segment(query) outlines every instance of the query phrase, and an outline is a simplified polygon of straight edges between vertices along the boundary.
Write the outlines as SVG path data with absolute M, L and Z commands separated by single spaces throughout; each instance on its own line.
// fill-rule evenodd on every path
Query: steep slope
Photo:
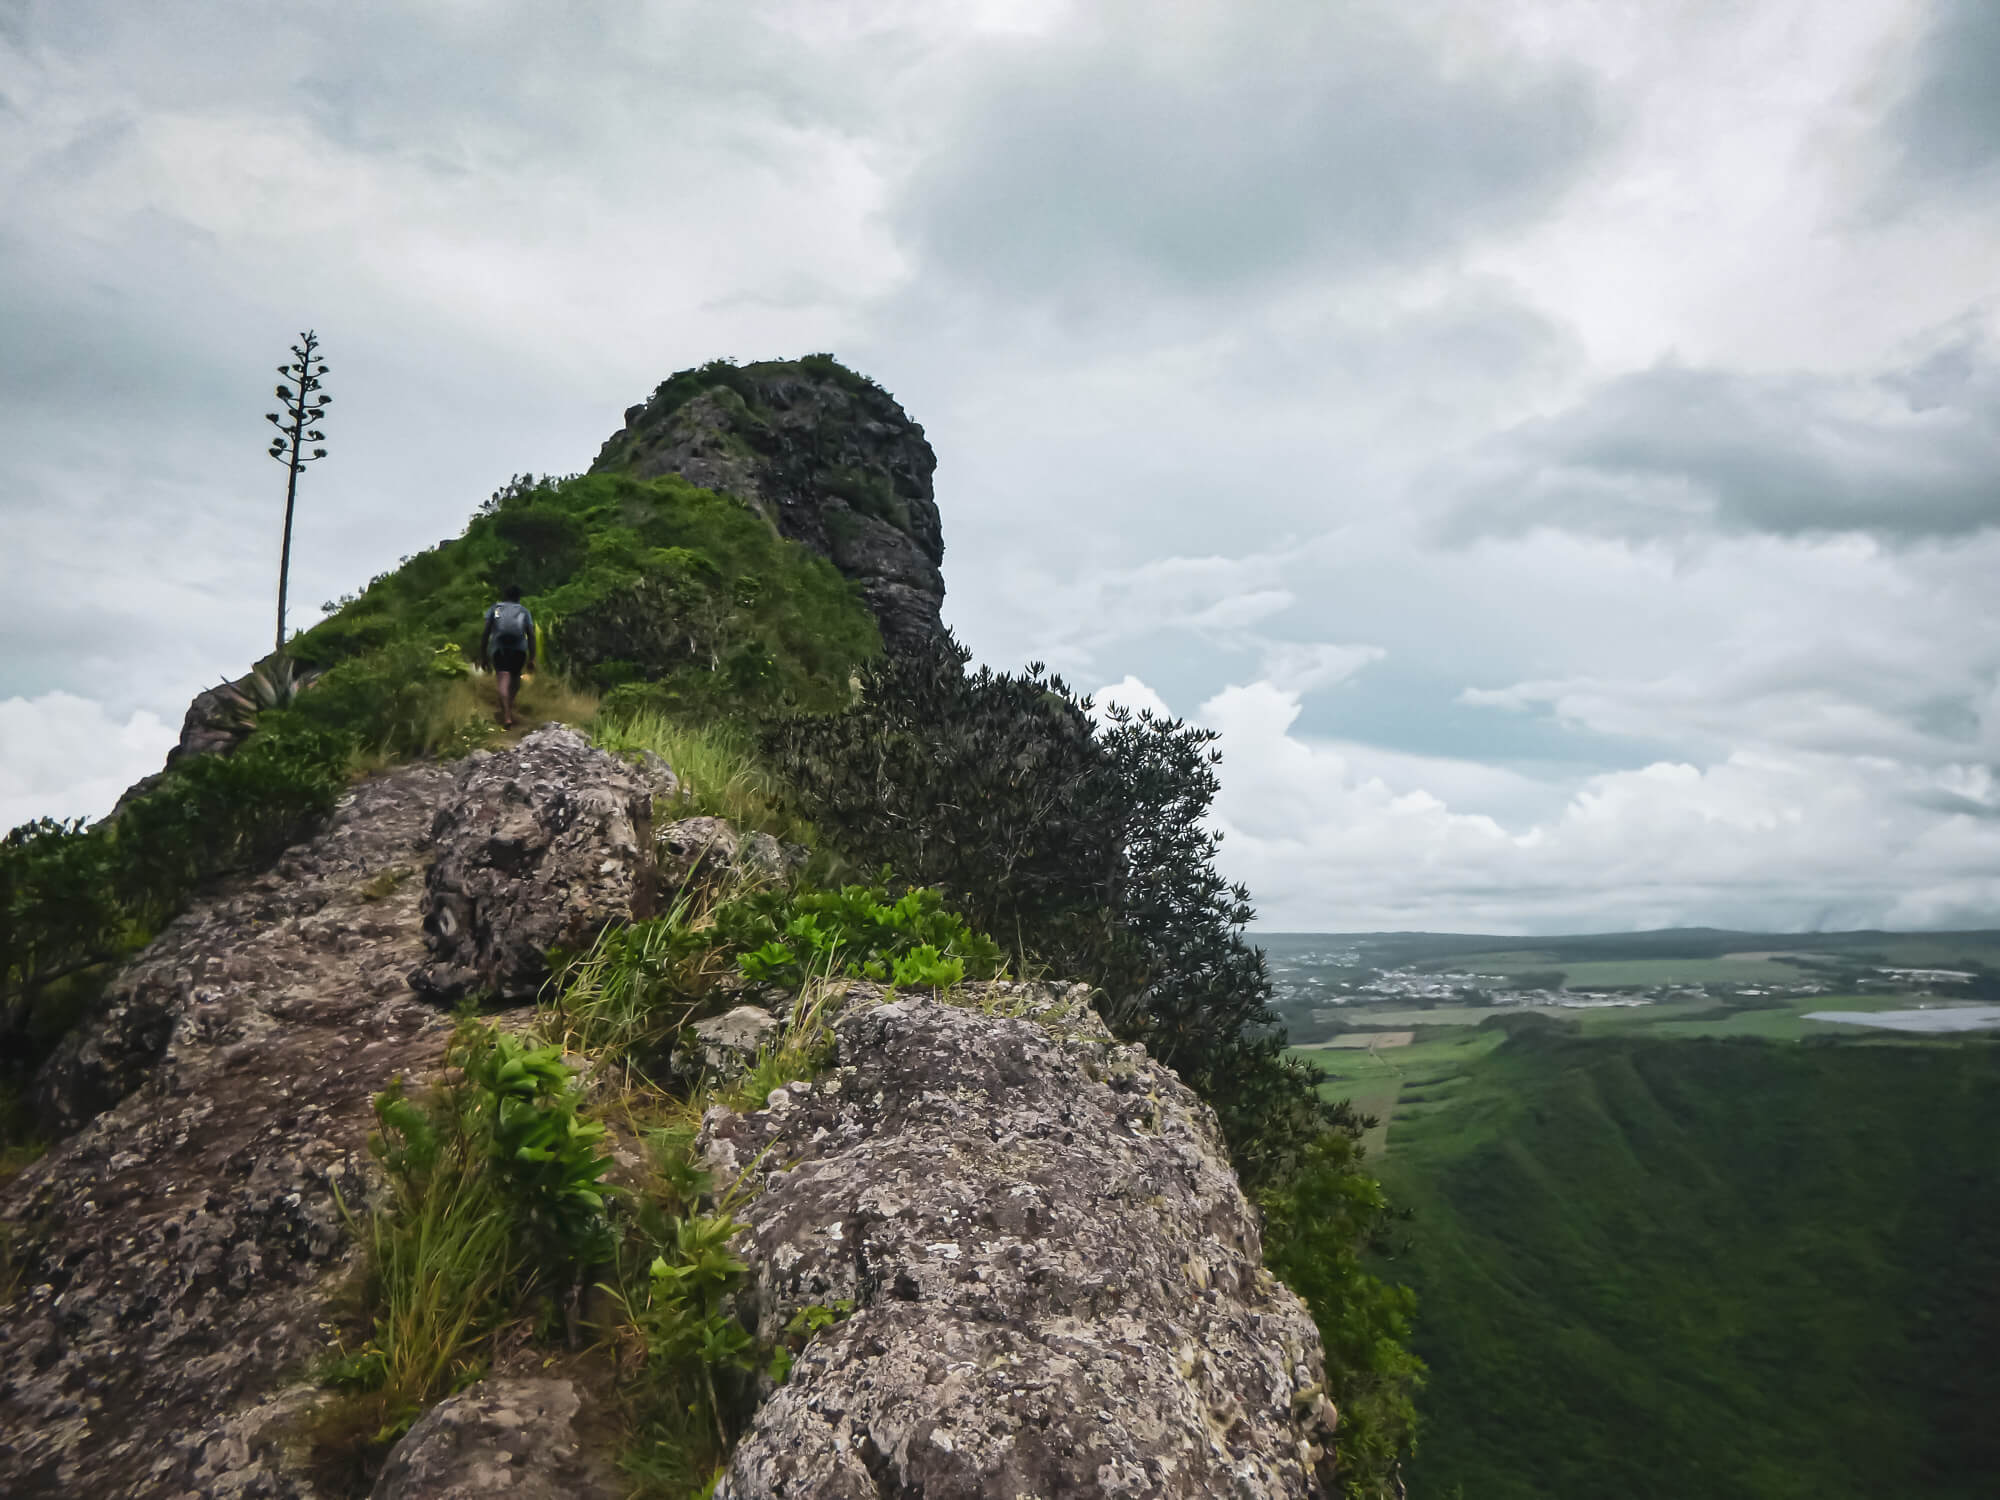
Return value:
M 1494 1500 L 1619 1496 L 1745 1500 L 1901 1496 L 1961 1500 L 1990 1494 L 2000 1458 L 1991 1416 L 2000 1394 L 2000 1055 L 1994 1045 L 1802 1045 L 1709 1041 L 1584 1041 L 1519 1037 L 1478 1066 L 1449 1105 L 1397 1124 L 1384 1179 L 1414 1211 L 1410 1254 L 1397 1264 L 1423 1298 L 1417 1348 L 1432 1367 L 1413 1491 Z

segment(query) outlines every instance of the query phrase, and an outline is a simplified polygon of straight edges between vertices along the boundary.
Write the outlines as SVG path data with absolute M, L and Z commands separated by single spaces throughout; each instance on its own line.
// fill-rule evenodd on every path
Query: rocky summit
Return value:
M 629 472 L 641 477 L 676 474 L 699 486 L 735 496 L 767 516 L 782 535 L 821 554 L 858 585 L 891 649 L 911 649 L 940 636 L 944 543 L 932 482 L 937 460 L 921 428 L 885 390 L 823 356 L 797 361 L 709 365 L 665 381 L 648 401 L 627 409 L 624 426 L 603 445 L 591 472 Z
M 366 1149 L 376 1091 L 436 1074 L 450 1026 L 410 981 L 444 992 L 486 975 L 501 1003 L 530 994 L 550 945 L 632 917 L 647 865 L 724 845 L 737 866 L 757 844 L 714 822 L 650 824 L 645 805 L 664 780 L 554 725 L 451 769 L 413 764 L 360 783 L 323 831 L 262 874 L 219 887 L 173 922 L 112 988 L 102 1013 L 43 1068 L 43 1096 L 71 1132 L 0 1193 L 14 1293 L 0 1312 L 0 1492 L 10 1497 L 330 1499 L 356 1493 L 313 1466 L 306 1435 L 331 1394 L 311 1376 L 362 1260 L 355 1229 L 382 1193 L 382 1163 Z M 1320 1342 L 1305 1308 L 1261 1267 L 1258 1222 L 1227 1166 L 1210 1112 L 1167 1070 L 1107 1034 L 1080 986 L 979 983 L 904 995 L 860 981 L 830 993 L 832 1054 L 813 1078 L 777 1089 L 748 1110 L 710 1109 L 697 1148 L 746 1227 L 734 1249 L 748 1268 L 730 1314 L 751 1338 L 779 1335 L 809 1305 L 843 1309 L 805 1341 L 786 1380 L 760 1375 L 721 1496 L 1306 1496 L 1331 1493 Z M 599 1389 L 540 1369 L 530 1349 L 419 1418 L 370 1481 L 379 1497 L 616 1496 Z M 748 988 L 708 1048 L 769 1034 L 790 997 Z

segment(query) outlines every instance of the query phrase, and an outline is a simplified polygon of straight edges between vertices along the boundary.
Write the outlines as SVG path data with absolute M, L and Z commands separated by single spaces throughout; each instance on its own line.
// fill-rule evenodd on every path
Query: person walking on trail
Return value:
M 510 728 L 515 725 L 514 702 L 523 670 L 531 663 L 534 651 L 535 629 L 532 615 L 520 601 L 522 592 L 517 585 L 505 589 L 503 599 L 487 610 L 480 650 L 481 661 L 495 672 L 500 704 L 500 717 L 503 725 Z

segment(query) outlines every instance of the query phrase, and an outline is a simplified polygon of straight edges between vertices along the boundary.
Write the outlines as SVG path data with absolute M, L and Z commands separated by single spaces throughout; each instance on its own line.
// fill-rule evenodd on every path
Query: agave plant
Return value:
M 319 674 L 313 669 L 301 667 L 288 656 L 276 656 L 255 667 L 242 679 L 221 684 L 218 691 L 223 695 L 225 713 L 247 732 L 264 711 L 291 707 L 300 692 L 313 683 Z

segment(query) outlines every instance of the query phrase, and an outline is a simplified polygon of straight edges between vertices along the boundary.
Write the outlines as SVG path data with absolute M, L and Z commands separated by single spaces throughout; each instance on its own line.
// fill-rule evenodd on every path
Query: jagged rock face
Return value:
M 748 1167 L 757 1192 L 737 1214 L 751 1226 L 739 1248 L 753 1272 L 742 1301 L 762 1336 L 774 1339 L 800 1307 L 852 1299 L 854 1315 L 812 1339 L 739 1445 L 717 1499 L 1076 1496 L 1304 1496 L 1328 1493 L 1332 1480 L 1320 1341 L 1305 1307 L 1261 1267 L 1258 1223 L 1225 1161 L 1211 1113 L 1165 1068 L 1111 1039 L 1082 994 L 965 986 L 960 1006 L 925 997 L 849 1005 L 836 1026 L 839 1066 L 816 1083 L 791 1085 L 750 1117 L 713 1111 L 702 1140 L 721 1181 Z
M 0 1192 L 20 1284 L 0 1315 L 0 1493 L 12 1497 L 239 1495 L 305 1500 L 313 1492 L 279 1450 L 300 1398 L 269 1395 L 323 1348 L 326 1288 L 348 1264 L 349 1246 L 334 1190 L 355 1210 L 366 1204 L 369 1097 L 397 1074 L 421 1075 L 437 1063 L 449 1025 L 409 993 L 405 975 L 423 951 L 417 911 L 424 834 L 450 773 L 414 766 L 358 787 L 321 836 L 289 852 L 272 872 L 221 890 L 180 916 L 113 985 L 110 1011 L 45 1064 L 37 1091 L 54 1118 L 85 1125 Z
M 487 1379 L 431 1408 L 396 1446 L 372 1492 L 371 1500 L 480 1500 L 491 1495 L 514 1500 L 615 1500 L 622 1490 L 607 1481 L 603 1465 L 584 1453 L 572 1423 L 581 1403 L 571 1382 L 559 1379 Z
M 462 763 L 454 785 L 430 828 L 437 854 L 426 880 L 422 919 L 435 958 L 410 975 L 415 988 L 445 1002 L 477 991 L 501 999 L 532 1000 L 548 974 L 547 953 L 552 946 L 584 947 L 607 921 L 632 915 L 636 896 L 643 911 L 652 888 L 651 806 L 656 787 L 641 771 L 593 747 L 581 734 L 560 724 L 537 729 L 505 753 L 476 752 Z
M 891 650 L 918 647 L 941 635 L 943 539 L 932 483 L 937 460 L 921 429 L 886 392 L 849 374 L 841 377 L 788 364 L 747 365 L 690 399 L 670 381 L 649 402 L 626 410 L 624 427 L 605 443 L 591 471 L 625 470 L 643 477 L 677 474 L 702 487 L 734 495 L 766 513 L 784 536 L 813 548 L 859 585 Z

